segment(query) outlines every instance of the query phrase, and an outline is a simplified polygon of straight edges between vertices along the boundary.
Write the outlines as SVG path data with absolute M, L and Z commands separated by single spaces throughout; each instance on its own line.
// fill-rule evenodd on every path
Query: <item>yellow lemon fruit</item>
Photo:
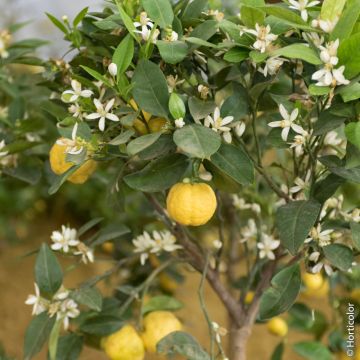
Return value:
M 158 342 L 169 334 L 175 331 L 181 331 L 182 327 L 181 323 L 173 313 L 166 311 L 154 311 L 145 316 L 143 323 L 144 327 L 144 331 L 142 337 L 146 350 L 155 354 L 156 350 L 156 346 Z
M 101 343 L 102 347 L 107 355 L 111 360 L 143 360 L 145 356 L 145 351 L 143 342 L 140 336 L 132 325 L 126 325 L 118 331 L 103 339 Z
M 74 164 L 70 162 L 66 162 L 66 154 L 65 152 L 66 146 L 55 143 L 50 151 L 50 165 L 52 170 L 55 174 L 60 175 L 64 173 L 74 165 Z M 94 160 L 87 160 L 84 164 L 71 175 L 69 176 L 67 180 L 75 184 L 82 184 L 87 181 L 90 175 L 96 170 L 97 164 Z
M 329 291 L 329 283 L 327 279 L 325 279 L 324 278 L 323 283 L 320 288 L 316 289 L 316 290 L 308 288 L 303 292 L 304 295 L 308 297 L 319 298 L 323 298 L 327 296 Z
M 137 104 L 134 99 L 131 99 L 129 102 L 129 103 L 134 110 L 138 111 L 138 109 L 139 109 Z M 142 109 L 142 113 L 143 115 L 145 120 L 148 122 L 152 116 L 151 114 L 143 110 Z
M 112 241 L 108 241 L 104 243 L 103 242 L 102 247 L 101 245 L 103 251 L 108 254 L 112 254 L 114 251 L 115 247 L 114 243 L 110 242 Z
M 167 120 L 164 118 L 157 117 L 150 120 L 149 119 L 148 125 L 151 133 L 162 131 L 167 129 L 166 128 Z
M 253 300 L 255 294 L 254 291 L 248 291 L 246 294 L 244 301 L 245 301 L 245 304 L 250 304 Z
M 137 132 L 141 135 L 145 135 L 148 134 L 148 129 L 146 125 L 143 121 L 139 119 L 135 119 L 133 123 L 133 126 Z
M 308 288 L 310 290 L 317 290 L 321 288 L 324 282 L 324 280 L 321 274 L 319 273 L 314 274 L 306 273 L 302 275 L 302 278 L 303 282 L 307 289 Z
M 181 224 L 195 226 L 203 225 L 209 221 L 215 212 L 217 206 L 217 202 L 215 194 L 212 188 L 208 185 L 204 183 L 196 183 L 192 184 L 188 183 L 177 183 L 171 188 L 167 197 L 167 210 L 171 218 Z
M 286 321 L 279 317 L 275 317 L 266 323 L 269 332 L 275 335 L 282 337 L 286 336 L 286 335 L 288 332 L 288 326 L 286 322 Z

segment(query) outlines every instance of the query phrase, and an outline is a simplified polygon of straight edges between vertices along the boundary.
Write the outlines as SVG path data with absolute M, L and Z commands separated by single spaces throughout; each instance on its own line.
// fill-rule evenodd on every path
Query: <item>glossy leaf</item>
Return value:
M 134 52 L 134 41 L 130 34 L 128 34 L 120 43 L 116 49 L 113 55 L 112 62 L 116 64 L 117 66 L 117 74 L 118 76 L 125 72 L 131 64 Z
M 187 56 L 188 50 L 188 45 L 183 41 L 169 41 L 157 40 L 156 44 L 159 50 L 161 56 L 163 60 L 167 63 L 172 64 L 176 64 L 182 61 Z
M 338 268 L 343 271 L 347 271 L 352 265 L 353 259 L 353 254 L 350 248 L 344 245 L 340 244 L 331 244 L 323 247 L 324 254 L 327 260 L 334 266 Z
M 160 25 L 160 27 L 164 28 L 171 25 L 173 21 L 174 17 L 173 11 L 169 0 L 141 0 L 143 6 L 145 10 L 153 21 Z
M 142 309 L 142 313 L 145 314 L 149 312 L 156 311 L 160 311 L 164 310 L 173 311 L 177 310 L 183 307 L 183 304 L 178 300 L 170 296 L 162 295 L 158 296 L 156 296 L 151 298 L 150 300 L 146 302 Z

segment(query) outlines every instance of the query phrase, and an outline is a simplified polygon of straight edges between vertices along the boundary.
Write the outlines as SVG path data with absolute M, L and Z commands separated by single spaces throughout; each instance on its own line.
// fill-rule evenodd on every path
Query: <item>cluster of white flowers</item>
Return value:
M 76 80 L 72 80 L 71 83 L 72 90 L 67 90 L 63 92 L 61 97 L 64 102 L 69 103 L 74 103 L 69 108 L 69 112 L 73 114 L 74 117 L 80 118 L 80 119 L 84 117 L 89 120 L 94 120 L 99 119 L 98 125 L 100 130 L 103 131 L 105 130 L 105 123 L 106 119 L 117 122 L 120 121 L 119 117 L 111 112 L 112 109 L 115 103 L 115 99 L 114 98 L 110 100 L 104 105 L 101 101 L 101 97 L 98 99 L 94 99 L 93 102 L 96 109 L 96 112 L 89 114 L 83 113 L 81 107 L 77 101 L 81 98 L 90 98 L 94 93 L 90 90 L 83 90 L 81 83 Z
M 151 236 L 148 232 L 144 231 L 144 232 L 133 240 L 133 244 L 135 248 L 134 253 L 140 253 L 140 261 L 143 266 L 151 253 L 154 254 L 158 254 L 163 251 L 168 252 L 172 252 L 182 248 L 182 246 L 176 244 L 176 238 L 168 231 L 153 231 Z
M 256 241 L 258 233 L 258 231 L 256 223 L 254 219 L 249 219 L 246 226 L 242 227 L 240 230 L 241 239 L 240 242 L 243 243 L 247 242 L 248 243 L 255 241 Z
M 84 143 L 81 139 L 77 137 L 78 123 L 75 123 L 74 127 L 73 127 L 71 139 L 65 138 L 61 138 L 56 141 L 57 144 L 62 146 L 66 146 L 65 152 L 69 154 L 75 154 L 73 155 L 79 154 L 83 151 L 84 147 Z
M 324 259 L 323 259 L 320 261 L 319 261 L 321 253 L 317 251 L 315 251 L 311 253 L 308 258 L 310 261 L 315 263 L 315 265 L 311 268 L 311 272 L 314 273 L 318 273 L 324 268 L 325 271 L 328 276 L 331 276 L 333 273 L 333 269 L 330 264 L 329 262 Z
M 266 60 L 264 68 L 259 68 L 258 71 L 264 75 L 266 77 L 269 75 L 275 75 L 279 70 L 284 62 L 288 60 L 278 57 L 271 57 Z
M 11 40 L 11 34 L 6 30 L 4 30 L 0 32 L 0 58 L 5 59 L 9 57 L 9 52 L 7 51 L 9 44 Z
M 261 208 L 259 204 L 255 203 L 246 203 L 245 199 L 242 198 L 235 194 L 233 195 L 232 196 L 232 202 L 235 208 L 236 208 L 239 210 L 244 210 L 249 209 L 256 213 L 256 214 L 260 214 L 261 210 Z
M 61 231 L 53 231 L 51 237 L 52 242 L 51 249 L 55 251 L 61 251 L 67 254 L 68 253 L 81 256 L 81 260 L 86 264 L 89 262 L 94 262 L 94 253 L 93 249 L 87 246 L 82 242 L 78 238 L 77 230 L 66 226 L 62 224 Z
M 308 19 L 308 8 L 314 7 L 320 3 L 320 1 L 310 1 L 309 3 L 309 0 L 297 0 L 299 1 L 293 0 L 289 0 L 290 5 L 289 8 L 300 11 L 302 19 L 305 21 L 309 20 Z
M 309 236 L 305 241 L 305 243 L 309 243 L 309 242 L 313 241 L 317 242 L 318 246 L 323 247 L 329 245 L 331 242 L 331 235 L 334 231 L 335 230 L 331 229 L 322 230 L 320 222 L 316 227 L 313 227 L 310 231 Z
M 56 321 L 62 321 L 65 330 L 69 329 L 69 322 L 71 318 L 75 318 L 79 316 L 80 312 L 78 308 L 78 304 L 74 300 L 69 297 L 70 291 L 66 289 L 62 286 L 52 298 L 51 300 L 42 297 L 38 286 L 35 282 L 35 295 L 29 295 L 25 303 L 25 304 L 33 306 L 32 315 L 37 315 L 47 311 L 50 317 L 56 316 Z
M 215 335 L 215 339 L 217 343 L 221 345 L 222 340 L 220 339 L 223 337 L 227 335 L 228 333 L 227 329 L 222 327 L 217 323 L 215 322 L 211 322 L 212 329 Z
M 246 29 L 242 30 L 240 34 L 244 32 L 246 32 L 256 36 L 256 40 L 253 44 L 253 48 L 260 51 L 261 53 L 265 53 L 269 49 L 272 44 L 272 42 L 276 40 L 278 37 L 278 35 L 272 34 L 270 25 L 264 26 L 262 26 L 256 23 L 255 28 L 256 29 Z
M 344 220 L 353 222 L 360 223 L 360 208 L 355 208 L 349 211 L 344 211 L 342 207 L 343 207 L 344 198 L 342 194 L 341 195 L 327 199 L 323 207 L 320 215 L 320 219 L 324 219 L 326 217 L 330 219 L 335 219 L 341 216 Z
M 315 28 L 319 28 L 322 30 L 327 33 L 331 33 L 334 29 L 339 19 L 340 18 L 336 17 L 332 20 L 328 20 L 330 19 L 325 20 L 320 18 L 312 20 L 311 25 L 311 26 Z
M 307 132 L 299 125 L 295 123 L 295 121 L 298 117 L 299 112 L 298 108 L 296 108 L 289 114 L 287 110 L 285 109 L 284 105 L 280 104 L 279 107 L 279 111 L 282 116 L 283 120 L 275 121 L 268 123 L 268 127 L 269 126 L 273 128 L 280 128 L 282 129 L 281 136 L 283 140 L 283 141 L 287 141 L 290 130 L 291 129 L 297 133 L 303 136 L 307 136 Z
M 334 87 L 338 85 L 345 85 L 349 84 L 349 80 L 345 79 L 343 73 L 345 69 L 345 66 L 341 66 L 336 69 L 335 67 L 338 63 L 337 50 L 339 46 L 339 39 L 328 43 L 324 46 L 320 44 L 319 49 L 321 50 L 320 55 L 321 60 L 324 64 L 323 68 L 317 71 L 312 75 L 312 79 L 317 81 L 316 86 L 330 86 Z
M 277 249 L 280 245 L 280 241 L 275 239 L 274 238 L 273 236 L 263 233 L 261 235 L 261 241 L 257 243 L 257 246 L 260 251 L 259 252 L 259 256 L 262 260 L 262 258 L 267 258 L 271 260 L 275 260 L 275 255 L 273 251 Z

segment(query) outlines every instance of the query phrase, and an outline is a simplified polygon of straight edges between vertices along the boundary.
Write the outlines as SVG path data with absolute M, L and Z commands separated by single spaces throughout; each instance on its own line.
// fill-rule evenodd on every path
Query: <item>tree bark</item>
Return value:
M 238 328 L 234 327 L 231 331 L 230 344 L 231 344 L 230 353 L 230 359 L 233 360 L 246 360 L 247 356 L 246 354 L 247 344 L 249 338 L 251 334 L 251 326 L 247 325 L 244 326 L 240 328 Z

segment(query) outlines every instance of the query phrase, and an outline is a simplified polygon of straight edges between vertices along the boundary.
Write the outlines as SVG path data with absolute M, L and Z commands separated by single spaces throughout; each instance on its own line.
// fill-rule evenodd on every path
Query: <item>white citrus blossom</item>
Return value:
M 259 68 L 258 71 L 260 72 L 266 77 L 269 75 L 275 75 L 278 71 L 282 65 L 286 60 L 281 58 L 275 57 L 271 57 L 266 60 L 264 68 Z
M 74 253 L 74 255 L 80 255 L 81 257 L 81 261 L 85 264 L 89 263 L 87 262 L 93 263 L 94 261 L 94 250 L 91 248 L 87 246 L 82 242 L 81 242 L 77 245 L 77 249 Z
M 261 209 L 259 204 L 255 203 L 246 203 L 245 199 L 241 198 L 237 195 L 236 194 L 232 196 L 232 202 L 235 208 L 242 210 L 250 209 L 254 212 L 258 214 L 261 212 Z
M 356 208 L 351 211 L 352 212 L 347 213 L 345 212 L 341 212 L 341 214 L 344 218 L 344 219 L 348 221 L 352 221 L 358 223 L 360 223 L 360 209 L 358 208 Z
M 234 129 L 235 133 L 237 137 L 241 138 L 244 133 L 246 129 L 246 124 L 242 121 L 241 121 L 237 123 Z
M 300 135 L 300 134 L 294 136 L 294 139 L 292 143 L 290 143 L 290 147 L 291 149 L 295 149 L 295 154 L 297 157 L 302 155 L 304 151 L 303 149 L 304 145 L 306 142 L 306 136 L 304 132 L 304 135 Z
M 115 77 L 117 76 L 118 68 L 116 64 L 114 63 L 110 63 L 109 67 L 108 65 L 108 70 L 111 76 Z
M 99 119 L 99 123 L 98 124 L 100 131 L 104 131 L 105 127 L 105 121 L 106 119 L 117 122 L 120 121 L 119 117 L 111 112 L 115 102 L 115 98 L 114 98 L 108 102 L 105 106 L 101 103 L 99 99 L 94 99 L 94 104 L 96 108 L 96 112 L 90 114 L 85 117 L 90 120 Z
M 51 237 L 51 241 L 52 239 L 53 243 L 50 248 L 56 251 L 60 251 L 61 250 L 66 253 L 69 252 L 70 248 L 78 245 L 80 241 L 78 240 L 77 235 L 77 230 L 71 228 L 64 225 L 63 224 L 61 228 L 61 232 L 59 231 L 53 231 Z
M 338 85 L 346 85 L 350 83 L 350 81 L 345 78 L 343 74 L 345 67 L 344 65 L 339 67 L 340 68 L 335 69 L 326 64 L 325 67 L 317 71 L 312 75 L 312 79 L 318 81 L 315 85 L 318 86 L 330 86 L 334 87 Z
M 199 93 L 201 98 L 204 100 L 206 100 L 209 94 L 209 87 L 202 84 L 200 84 L 197 89 Z
M 33 306 L 32 315 L 37 315 L 47 310 L 49 304 L 48 300 L 45 299 L 41 297 L 40 292 L 38 285 L 34 282 L 35 291 L 35 295 L 29 295 L 26 301 L 25 300 L 25 304 Z
M 311 269 L 311 272 L 314 273 L 319 273 L 323 267 L 328 276 L 330 276 L 333 274 L 333 270 L 330 264 L 329 264 L 325 261 L 318 261 L 320 257 L 320 252 L 314 251 L 316 252 L 312 252 L 309 256 L 309 260 L 316 263 Z
M 320 54 L 320 58 L 324 64 L 330 64 L 334 66 L 338 64 L 337 50 L 339 46 L 339 39 L 335 39 L 337 40 L 329 42 L 324 46 L 319 46 L 320 51 L 321 50 Z
M 179 36 L 178 33 L 172 30 L 169 35 L 166 36 L 165 40 L 168 41 L 172 42 L 177 41 Z
M 261 258 L 265 258 L 265 257 L 271 260 L 275 260 L 275 255 L 273 251 L 273 250 L 277 249 L 280 245 L 280 241 L 279 240 L 275 240 L 271 235 L 265 234 L 263 233 L 261 237 L 261 242 L 257 242 L 257 246 L 260 251 L 259 252 L 259 257 Z
M 76 80 L 73 79 L 71 82 L 71 86 L 73 90 L 67 90 L 62 93 L 62 97 L 61 97 L 64 102 L 75 102 L 81 97 L 88 98 L 92 96 L 93 94 L 94 93 L 90 90 L 82 90 L 82 86 L 81 83 Z
M 298 177 L 294 180 L 294 182 L 295 186 L 291 187 L 289 190 L 290 193 L 297 193 L 304 190 L 309 187 L 309 182 L 311 174 L 311 173 L 312 172 L 308 171 L 304 180 Z
M 142 234 L 137 237 L 132 241 L 135 248 L 134 251 L 136 253 L 141 253 L 140 257 L 140 261 L 142 265 L 144 265 L 149 256 L 148 251 L 155 245 L 155 241 L 153 240 L 148 232 L 144 231 L 143 234 Z
M 279 121 L 274 121 L 269 123 L 268 126 L 275 128 L 279 127 L 283 129 L 281 133 L 281 136 L 284 141 L 287 141 L 288 136 L 290 129 L 294 130 L 296 133 L 300 134 L 304 134 L 304 130 L 301 126 L 294 123 L 294 122 L 297 118 L 299 113 L 298 108 L 296 108 L 289 114 L 285 108 L 282 104 L 280 104 L 279 109 L 281 115 L 282 115 L 283 119 Z
M 220 108 L 216 107 L 214 111 L 213 116 L 208 115 L 205 119 L 204 124 L 207 127 L 211 128 L 213 131 L 221 133 L 225 141 L 229 143 L 232 141 L 231 128 L 225 125 L 231 124 L 230 123 L 234 120 L 234 116 L 227 116 L 224 118 L 221 117 L 220 112 Z
M 4 157 L 4 156 L 8 155 L 8 151 L 1 151 L 1 150 L 5 148 L 6 146 L 5 140 L 3 140 L 0 142 L 0 157 Z
M 184 118 L 179 118 L 175 120 L 175 126 L 178 128 L 182 128 L 185 124 L 185 123 L 183 119 Z
M 68 109 L 69 113 L 73 115 L 71 116 L 77 118 L 81 119 L 83 118 L 82 109 L 80 105 L 77 103 L 73 103 L 75 104 L 70 105 Z
M 256 240 L 258 232 L 256 224 L 254 220 L 255 219 L 249 219 L 246 226 L 242 227 L 240 230 L 241 238 L 240 242 L 243 243 L 251 241 Z
M 317 242 L 320 247 L 326 246 L 330 244 L 331 240 L 331 236 L 329 235 L 335 230 L 331 229 L 323 230 L 321 229 L 321 225 L 320 222 L 317 226 L 312 228 L 309 235 L 310 235 L 305 241 L 305 243 L 308 243 L 313 240 Z
M 63 321 L 63 325 L 65 330 L 68 330 L 69 326 L 69 323 L 70 319 L 78 317 L 80 314 L 80 312 L 78 308 L 78 305 L 74 300 L 70 299 L 66 299 L 61 303 L 59 311 L 57 313 L 57 320 L 61 320 Z
M 212 328 L 215 334 L 215 339 L 217 343 L 221 344 L 221 337 L 226 336 L 228 333 L 227 329 L 226 329 L 222 327 L 217 323 L 215 322 L 211 322 Z
M 78 123 L 75 123 L 75 124 L 72 131 L 72 135 L 71 139 L 63 138 L 58 139 L 56 142 L 57 144 L 62 146 L 66 146 L 65 152 L 69 154 L 75 154 L 73 155 L 80 154 L 83 150 L 84 148 L 81 144 L 80 146 L 76 136 L 78 128 Z
M 149 28 L 153 28 L 153 24 L 154 25 L 150 18 L 148 18 L 148 16 L 146 12 L 144 10 L 142 13 L 141 11 L 139 18 L 139 22 L 135 22 L 133 23 L 136 28 L 141 27 L 141 28 L 145 27 Z
M 315 32 L 311 32 L 309 33 L 303 32 L 302 35 L 304 39 L 308 42 L 309 42 L 313 43 L 316 47 L 320 47 L 324 42 L 324 37 L 319 35 L 319 34 Z
M 156 43 L 156 41 L 160 33 L 161 32 L 157 29 L 153 29 L 154 24 L 153 23 L 150 18 L 149 19 L 146 12 L 141 12 L 139 22 L 134 22 L 134 26 L 137 28 L 141 28 L 141 30 L 135 30 L 134 32 L 141 34 L 143 40 L 146 41 L 150 40 L 152 43 Z
M 331 33 L 335 27 L 339 19 L 337 16 L 335 19 L 331 20 L 327 19 L 327 20 L 320 19 L 316 19 L 312 20 L 311 25 L 312 27 L 319 28 L 325 32 L 327 33 Z
M 262 53 L 264 53 L 272 42 L 276 40 L 279 37 L 276 35 L 271 33 L 271 29 L 270 25 L 265 26 L 261 26 L 257 23 L 256 22 L 255 29 L 245 29 L 244 31 L 251 34 L 256 36 L 256 40 L 253 45 L 254 48 Z
M 215 249 L 218 250 L 222 248 L 223 244 L 219 239 L 215 239 L 217 240 L 214 240 L 212 244 Z
M 315 6 L 319 4 L 321 2 L 319 1 L 310 1 L 309 3 L 309 0 L 297 0 L 299 1 L 293 0 L 289 0 L 289 2 L 291 5 L 289 7 L 295 10 L 296 10 L 300 11 L 302 19 L 305 21 L 309 20 L 308 19 L 308 14 L 307 9 Z

